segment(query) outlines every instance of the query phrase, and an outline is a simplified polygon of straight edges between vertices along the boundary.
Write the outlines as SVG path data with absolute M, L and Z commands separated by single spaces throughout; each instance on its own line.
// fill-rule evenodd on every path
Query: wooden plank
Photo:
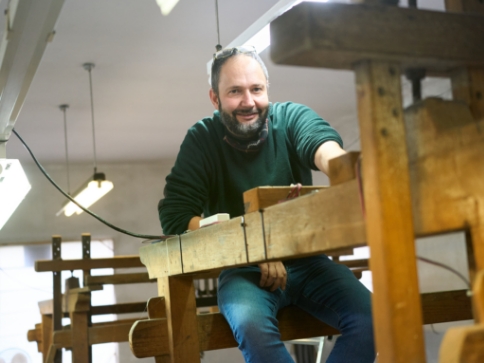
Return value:
M 446 333 L 440 347 L 439 356 L 439 363 L 479 363 L 484 361 L 484 324 L 478 324 L 480 325 L 454 328 L 449 329 Z
M 142 320 L 137 321 L 133 324 L 129 333 L 129 341 L 131 350 L 134 356 L 138 358 L 142 358 L 160 356 L 169 356 L 167 319 L 163 318 L 156 318 L 152 319 Z
M 480 121 L 484 121 L 484 68 L 470 67 L 465 68 L 458 68 L 451 73 L 452 91 L 454 101 L 461 101 L 468 105 L 475 120 Z
M 349 152 L 338 157 L 329 160 L 329 169 L 328 178 L 329 176 L 331 186 L 332 186 L 346 182 L 356 178 L 356 171 L 355 167 L 357 163 L 361 153 L 359 152 Z
M 111 322 L 107 322 L 103 324 L 93 324 L 93 326 L 88 329 L 89 341 L 89 345 L 101 344 L 105 343 L 114 342 L 127 342 L 129 339 L 129 334 L 130 330 L 133 325 L 137 320 L 135 319 L 128 319 L 124 320 L 120 320 Z
M 165 301 L 164 297 L 159 296 L 161 297 L 156 297 L 149 299 L 147 304 L 148 318 L 153 319 L 166 318 L 166 310 Z
M 168 335 L 168 345 L 171 363 L 200 363 L 196 310 L 195 291 L 193 282 L 190 277 L 182 276 L 171 276 L 158 279 L 158 295 L 165 297 Z
M 89 342 L 88 321 L 88 317 L 87 312 L 73 312 L 70 314 L 71 328 L 71 336 L 72 358 L 72 363 L 87 363 L 89 360 Z
M 363 159 L 363 170 L 367 241 L 371 250 L 371 269 L 373 273 L 373 290 L 372 301 L 376 343 L 379 353 L 379 361 L 396 363 L 411 362 L 425 362 L 425 349 L 423 341 L 422 320 L 415 253 L 414 234 L 407 153 L 401 96 L 400 74 L 398 65 L 382 62 L 362 62 L 355 69 L 359 120 Z
M 294 190 L 294 186 L 263 186 L 251 189 L 243 193 L 244 208 L 246 214 L 264 209 L 268 207 L 285 201 Z M 305 195 L 321 189 L 327 188 L 327 186 L 302 186 L 299 191 L 299 196 Z
M 317 254 L 336 249 L 364 245 L 366 240 L 365 227 L 360 204 L 358 202 L 358 186 L 356 180 L 337 185 L 328 189 L 321 190 L 314 195 L 304 196 L 267 209 L 263 213 L 267 259 L 284 259 L 313 254 Z M 250 262 L 258 262 L 251 259 Z M 250 240 L 249 243 L 256 243 Z
M 103 284 L 114 285 L 124 284 L 141 283 L 152 283 L 157 281 L 153 279 L 150 279 L 148 273 L 126 273 L 124 274 L 102 275 L 91 276 L 93 275 L 87 276 L 86 281 L 87 285 Z
M 428 71 L 443 72 L 462 66 L 484 66 L 484 22 L 481 16 L 473 14 L 458 14 L 382 5 L 327 3 L 300 3 L 271 23 L 271 59 L 277 64 L 307 66 L 351 70 L 358 61 L 367 60 L 398 62 L 404 68 L 424 68 Z
M 109 305 L 105 305 L 91 306 L 91 314 L 94 315 L 117 314 L 144 312 L 146 308 L 146 302 L 135 302 L 133 303 L 124 303 Z
M 111 258 L 99 258 L 87 260 L 80 259 L 66 260 L 41 260 L 35 261 L 35 272 L 58 271 L 85 270 L 88 269 L 113 268 L 143 267 L 143 265 L 140 260 L 139 256 L 116 256 Z
M 419 236 L 458 230 L 464 230 L 473 225 L 477 226 L 484 215 L 484 190 L 481 183 L 484 178 L 484 164 L 481 159 L 484 154 L 484 121 L 476 123 L 465 104 L 458 102 L 431 98 L 409 107 L 405 113 L 405 124 L 407 132 L 407 141 L 409 153 L 410 177 L 415 230 Z
M 216 264 L 217 267 L 234 266 L 246 263 L 247 259 L 243 231 L 240 225 L 242 219 L 238 218 L 237 218 L 215 225 L 202 228 L 193 232 L 188 233 L 181 236 L 183 272 L 188 273 L 209 269 Z M 200 240 L 207 240 L 212 241 L 208 244 L 200 243 Z M 216 254 L 212 253 L 215 248 L 219 252 Z
M 423 324 L 430 324 L 473 319 L 471 299 L 467 294 L 467 290 L 458 290 L 454 291 L 449 291 L 421 294 L 421 301 L 423 309 Z
M 153 278 L 175 274 L 179 274 L 183 272 L 182 268 L 181 259 L 180 239 L 177 236 L 163 241 L 143 246 L 139 249 L 140 259 L 147 268 L 150 279 Z
M 426 324 L 470 319 L 472 316 L 470 300 L 465 290 L 422 294 L 422 305 Z M 134 355 L 138 358 L 142 358 L 166 354 L 168 350 L 167 341 L 168 341 L 166 319 L 160 318 L 137 321 L 133 326 L 130 332 L 130 345 Z M 337 330 L 321 322 L 302 310 L 294 306 L 290 306 L 280 310 L 277 316 L 281 335 L 283 341 L 321 336 L 325 336 L 339 334 Z M 229 326 L 220 312 L 219 313 L 197 315 L 198 334 L 200 343 L 200 351 L 206 351 L 236 347 L 237 345 Z
M 476 322 L 484 324 L 484 270 L 480 270 L 476 277 L 475 281 L 473 285 L 473 308 Z
M 452 12 L 461 12 L 474 13 L 484 15 L 484 2 L 480 1 L 472 0 L 445 0 L 445 6 L 447 11 Z
M 52 336 L 53 330 L 53 319 L 52 315 L 41 315 L 41 324 L 42 330 L 41 335 L 42 333 L 41 340 L 41 349 L 43 357 L 43 362 L 45 363 L 47 359 L 49 350 L 49 348 L 53 342 Z

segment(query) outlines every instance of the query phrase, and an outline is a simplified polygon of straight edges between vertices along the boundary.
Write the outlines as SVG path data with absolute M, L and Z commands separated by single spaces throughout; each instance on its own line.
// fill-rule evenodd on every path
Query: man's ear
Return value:
M 213 106 L 218 110 L 219 108 L 219 100 L 218 96 L 214 91 L 212 88 L 209 90 L 209 94 L 210 100 Z

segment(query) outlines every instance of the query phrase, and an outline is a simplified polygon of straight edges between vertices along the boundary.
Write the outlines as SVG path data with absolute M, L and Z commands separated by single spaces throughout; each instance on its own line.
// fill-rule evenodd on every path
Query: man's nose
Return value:
M 241 102 L 241 106 L 248 107 L 253 107 L 255 104 L 251 92 L 248 90 L 244 92 L 243 95 Z

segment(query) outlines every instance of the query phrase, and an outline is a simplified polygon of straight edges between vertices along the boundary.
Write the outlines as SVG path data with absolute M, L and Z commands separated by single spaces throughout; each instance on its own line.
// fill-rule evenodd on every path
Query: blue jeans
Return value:
M 341 333 L 327 361 L 333 363 L 372 363 L 375 357 L 371 311 L 371 293 L 358 281 L 347 267 L 333 262 L 325 254 L 283 262 L 287 271 L 287 283 L 285 291 L 279 289 L 273 292 L 259 287 L 260 271 L 257 266 L 250 266 L 225 270 L 219 276 L 218 301 L 219 309 L 230 325 L 240 349 L 247 363 L 287 363 L 294 362 L 281 340 L 276 315 L 279 309 L 289 305 L 296 305 L 322 321 L 338 329 Z

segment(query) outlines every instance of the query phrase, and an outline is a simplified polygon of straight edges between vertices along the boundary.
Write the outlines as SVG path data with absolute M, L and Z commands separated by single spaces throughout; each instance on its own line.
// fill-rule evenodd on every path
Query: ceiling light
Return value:
M 113 183 L 109 181 L 105 180 L 105 176 L 104 173 L 95 173 L 92 178 L 91 178 L 83 184 L 79 190 L 74 193 L 74 199 L 85 208 L 89 207 L 106 194 L 113 188 Z M 65 216 L 69 217 L 75 213 L 80 214 L 84 211 L 71 201 L 70 201 L 56 214 L 58 215 L 64 212 Z
M 0 159 L 0 200 L 1 204 L 0 213 L 0 229 L 2 228 L 16 209 L 31 188 L 31 187 L 18 159 Z
M 94 67 L 94 63 L 84 63 L 83 68 L 89 72 L 90 95 L 91 101 L 92 134 L 93 138 L 94 171 L 93 176 L 88 179 L 74 194 L 73 199 L 85 208 L 89 207 L 106 194 L 113 189 L 113 183 L 107 180 L 104 173 L 97 172 L 97 161 L 96 152 L 95 131 L 94 116 L 93 97 L 91 72 Z M 58 216 L 63 212 L 68 217 L 74 214 L 80 214 L 84 211 L 71 201 L 67 201 L 61 209 L 56 215 Z M 61 105 L 60 108 L 64 113 L 65 139 L 66 151 L 67 179 L 69 188 L 69 166 L 68 159 L 66 115 L 66 109 L 70 106 L 66 105 Z M 70 196 L 70 191 L 68 193 Z
M 172 10 L 178 2 L 180 0 L 156 0 L 157 3 L 161 10 L 162 15 L 167 16 Z

